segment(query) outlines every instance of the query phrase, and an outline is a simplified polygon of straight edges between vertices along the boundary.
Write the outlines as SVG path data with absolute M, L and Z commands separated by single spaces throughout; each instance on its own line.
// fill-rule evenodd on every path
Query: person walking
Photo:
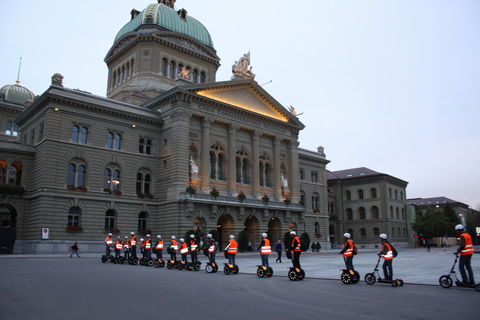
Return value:
M 281 257 L 282 255 L 282 244 L 281 240 L 278 240 L 276 246 L 276 251 L 278 255 L 277 260 L 276 258 L 276 263 L 278 262 L 282 263 Z
M 381 234 L 380 233 L 379 238 L 381 238 L 382 245 L 381 252 L 378 253 L 378 255 L 382 256 L 384 260 L 383 266 L 382 266 L 384 274 L 384 280 L 391 281 L 392 281 L 393 273 L 393 257 L 394 259 L 392 245 L 388 242 L 386 234 Z
M 473 253 L 474 255 L 474 250 L 471 237 L 464 229 L 462 224 L 455 225 L 455 229 L 459 235 L 460 243 L 459 247 L 455 253 L 456 255 L 460 254 L 459 269 L 462 279 L 462 284 L 475 285 L 473 272 L 471 266 L 471 260 Z
M 343 255 L 345 262 L 346 268 L 352 275 L 354 271 L 353 262 L 353 256 L 354 244 L 352 240 L 350 239 L 351 237 L 350 233 L 344 233 L 344 242 L 345 240 L 344 248 L 338 253 Z
M 265 266 L 268 270 L 269 266 L 269 263 L 268 258 L 271 253 L 271 248 L 269 239 L 266 237 L 268 236 L 267 233 L 262 233 L 262 240 L 258 248 L 257 247 L 257 251 L 260 250 L 261 252 L 261 256 L 262 266 Z
M 230 235 L 230 239 L 228 244 L 225 248 L 224 251 L 227 252 L 228 260 L 230 265 L 235 266 L 235 259 L 238 247 L 238 243 L 234 240 L 234 235 Z
M 71 246 L 72 252 L 70 256 L 71 259 L 73 257 L 71 256 L 75 253 L 79 259 L 79 257 L 80 257 L 78 253 L 79 248 L 77 242 L 75 242 L 74 245 Z

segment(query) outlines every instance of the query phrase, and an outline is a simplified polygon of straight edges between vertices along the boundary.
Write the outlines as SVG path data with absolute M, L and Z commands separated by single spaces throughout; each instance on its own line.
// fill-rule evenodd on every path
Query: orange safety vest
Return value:
M 163 240 L 159 240 L 156 245 L 156 249 L 158 250 L 162 250 L 163 248 Z
M 137 245 L 136 241 L 136 237 L 134 236 L 132 236 L 131 241 L 131 245 L 132 247 L 136 247 Z
M 264 246 L 261 247 L 261 254 L 263 255 L 267 255 L 271 254 L 271 248 L 269 239 L 266 238 L 262 240 L 264 241 Z
M 383 246 L 387 246 L 388 250 L 387 253 L 382 255 L 382 257 L 386 260 L 392 260 L 393 258 L 393 252 L 390 244 L 386 243 L 385 242 L 382 246 L 382 251 L 384 250 Z
M 474 248 L 473 248 L 471 236 L 467 233 L 463 233 L 459 236 L 462 237 L 463 237 L 465 241 L 465 245 L 464 249 L 459 253 L 462 255 L 470 255 L 474 254 Z
M 215 241 L 212 239 L 210 242 L 210 246 L 208 250 L 209 253 L 211 253 L 215 252 Z
M 180 247 L 180 252 L 181 254 L 185 254 L 188 253 L 188 248 L 186 243 L 185 242 L 181 242 Z
M 191 239 L 190 244 L 190 249 L 192 252 L 197 250 L 198 246 L 196 243 L 196 239 Z
M 130 242 L 128 239 L 126 241 L 125 239 L 123 243 L 124 247 L 129 248 L 130 246 Z
M 147 239 L 145 242 L 145 249 L 149 250 L 149 248 L 150 250 L 152 246 L 151 243 L 151 239 Z
M 292 247 L 291 251 L 301 251 L 301 244 L 300 239 L 296 236 L 295 236 L 292 241 L 291 247 Z M 296 241 L 296 245 L 295 243 Z
M 177 241 L 173 239 L 172 242 L 172 243 L 171 247 L 176 251 L 178 251 L 178 248 Z
M 229 246 L 227 252 L 229 254 L 236 254 L 237 252 L 238 247 L 238 243 L 234 240 L 229 240 L 230 245 Z
M 122 248 L 122 242 L 119 240 L 117 240 L 115 245 L 116 249 L 117 250 L 121 250 Z
M 354 246 L 353 241 L 349 240 L 347 240 L 346 242 L 346 246 L 347 244 L 349 248 L 343 253 L 343 255 L 344 257 L 348 257 L 353 256 L 353 250 Z
M 108 244 L 108 246 L 113 244 L 112 238 L 109 236 L 107 236 L 105 242 L 107 246 Z

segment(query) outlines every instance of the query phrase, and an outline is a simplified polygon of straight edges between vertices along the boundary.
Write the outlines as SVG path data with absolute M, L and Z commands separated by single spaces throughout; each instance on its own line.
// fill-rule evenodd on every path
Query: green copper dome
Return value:
M 26 105 L 27 103 L 31 103 L 35 99 L 35 95 L 28 89 L 22 86 L 17 83 L 17 84 L 3 86 L 0 90 L 0 95 L 1 99 L 11 103 L 22 105 Z
M 171 31 L 187 35 L 194 38 L 207 46 L 213 47 L 213 42 L 207 29 L 199 21 L 192 17 L 187 15 L 187 12 L 183 9 L 177 11 L 163 4 L 159 3 L 157 4 L 151 4 L 139 14 L 138 14 L 119 31 L 115 39 L 115 42 L 120 39 L 123 35 L 134 31 L 141 26 L 148 25 L 156 25 Z

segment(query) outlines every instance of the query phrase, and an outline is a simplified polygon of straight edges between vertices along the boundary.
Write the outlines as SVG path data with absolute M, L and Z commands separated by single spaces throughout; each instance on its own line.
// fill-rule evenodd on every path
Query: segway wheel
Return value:
M 102 263 L 105 263 L 107 261 L 107 257 L 104 255 L 102 255 L 101 259 Z
M 232 268 L 232 273 L 237 274 L 239 272 L 239 268 L 238 265 L 234 265 L 233 270 Z
M 273 275 L 273 270 L 270 266 L 267 270 L 266 274 L 264 274 L 268 277 L 274 276 Z
M 439 279 L 439 284 L 444 288 L 449 288 L 453 285 L 453 281 L 449 275 L 442 275 Z
M 153 265 L 155 268 L 159 268 L 160 266 L 160 262 L 161 261 L 155 260 L 153 264 Z
M 160 262 L 159 260 L 160 266 L 161 268 L 165 267 L 165 262 L 166 261 L 162 260 Z
M 305 277 L 305 271 L 302 269 L 300 269 L 300 271 L 298 275 L 298 279 L 301 280 L 303 280 Z
M 150 259 L 150 260 L 147 261 L 147 266 L 151 267 L 154 263 L 154 261 Z
M 225 265 L 224 268 L 224 272 L 227 276 L 230 272 L 230 269 L 228 265 Z
M 257 269 L 257 276 L 261 278 L 264 277 L 265 273 L 265 270 L 264 272 L 263 267 L 262 269 L 261 267 Z
M 480 283 L 479 283 L 475 285 L 475 289 L 476 291 L 480 291 Z
M 399 286 L 403 286 L 404 282 L 402 281 L 404 280 L 398 279 L 397 280 Z
M 125 261 L 124 257 L 119 257 L 118 262 L 120 264 L 124 264 Z
M 212 273 L 214 268 L 213 267 L 211 264 L 207 264 L 205 267 L 205 271 L 208 273 Z
M 341 277 L 341 281 L 345 284 L 351 284 L 352 282 L 351 275 L 347 272 L 342 272 Z
M 181 263 L 178 263 L 177 266 L 178 270 L 182 270 L 184 267 L 185 266 Z
M 364 279 L 367 284 L 372 285 L 376 282 L 376 278 L 374 274 L 372 273 L 367 273 L 364 278 Z
M 216 263 L 213 267 L 213 271 L 214 273 L 218 271 L 218 266 Z
M 298 279 L 297 272 L 296 274 L 295 270 L 290 270 L 288 273 L 288 278 L 292 281 L 297 281 Z
M 197 263 L 194 268 L 196 270 L 194 271 L 199 271 L 201 269 L 201 265 L 198 263 Z
M 356 271 L 354 271 L 354 276 L 352 280 L 352 283 L 356 283 L 360 280 L 360 276 L 358 272 Z M 403 282 L 402 283 L 403 285 Z
M 133 264 L 136 265 L 138 264 L 139 260 L 138 258 L 133 258 Z
M 398 282 L 396 280 L 392 280 L 391 284 L 393 288 L 394 287 L 397 287 L 398 286 Z
M 172 269 L 173 265 L 170 260 L 167 262 L 167 267 L 168 269 Z

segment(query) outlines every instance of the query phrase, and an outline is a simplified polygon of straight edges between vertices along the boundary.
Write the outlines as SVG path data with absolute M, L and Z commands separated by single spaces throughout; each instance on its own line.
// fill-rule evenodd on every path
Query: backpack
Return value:
M 306 243 L 302 240 L 300 240 L 300 247 L 301 251 L 306 251 L 308 248 Z
M 355 243 L 352 250 L 352 254 L 355 255 L 359 254 L 358 253 L 358 248 L 356 244 Z
M 398 256 L 398 252 L 397 251 L 393 245 L 391 245 L 392 253 L 394 258 Z

